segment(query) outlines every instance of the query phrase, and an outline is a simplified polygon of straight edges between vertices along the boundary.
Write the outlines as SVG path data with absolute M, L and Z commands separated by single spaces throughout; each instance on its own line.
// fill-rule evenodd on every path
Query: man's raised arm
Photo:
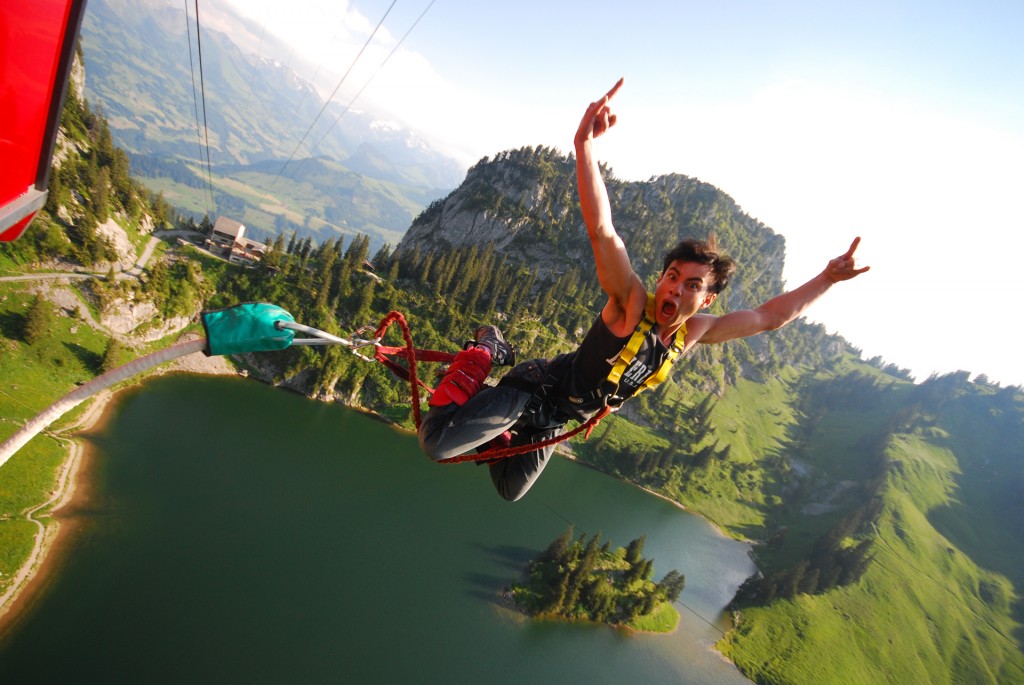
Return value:
M 575 137 L 575 143 L 578 189 L 582 213 L 594 254 L 599 283 L 610 300 L 604 311 L 606 323 L 612 325 L 627 314 L 631 308 L 631 300 L 636 299 L 636 289 L 643 291 L 643 284 L 633 271 L 625 245 L 613 226 L 608 193 L 592 148 L 594 139 L 602 135 L 617 122 L 608 105 L 610 100 L 624 83 L 622 78 L 603 97 L 589 105 L 581 121 Z

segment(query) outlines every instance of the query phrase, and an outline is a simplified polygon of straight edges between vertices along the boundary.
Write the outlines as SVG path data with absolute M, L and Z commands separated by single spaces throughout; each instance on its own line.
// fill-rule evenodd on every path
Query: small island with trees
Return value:
M 533 617 L 598 622 L 648 632 L 672 632 L 678 626 L 679 614 L 673 605 L 685 586 L 685 577 L 677 570 L 670 570 L 660 582 L 652 582 L 653 560 L 642 557 L 646 535 L 635 539 L 624 548 L 611 549 L 608 541 L 602 544 L 599 532 L 589 538 L 584 534 L 574 539 L 574 530 L 571 526 L 554 540 L 542 554 L 527 565 L 524 580 L 509 587 L 507 595 L 517 609 Z

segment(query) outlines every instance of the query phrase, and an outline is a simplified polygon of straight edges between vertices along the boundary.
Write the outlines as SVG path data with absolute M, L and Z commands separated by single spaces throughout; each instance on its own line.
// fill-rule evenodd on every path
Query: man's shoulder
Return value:
M 617 337 L 628 337 L 644 317 L 647 306 L 648 295 L 646 289 L 640 286 L 632 290 L 626 302 L 619 303 L 610 298 L 600 313 L 600 318 L 609 331 Z
M 685 322 L 686 330 L 686 340 L 687 346 L 699 342 L 714 326 L 720 317 L 709 314 L 697 313 L 692 316 Z

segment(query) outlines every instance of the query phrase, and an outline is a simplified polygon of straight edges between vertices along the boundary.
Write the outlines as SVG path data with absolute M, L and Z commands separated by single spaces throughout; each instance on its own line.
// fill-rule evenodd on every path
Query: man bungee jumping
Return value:
M 495 326 L 481 326 L 452 363 L 429 401 L 430 408 L 419 429 L 420 447 L 434 460 L 447 460 L 476 448 L 536 444 L 560 434 L 569 420 L 585 421 L 606 408 L 614 408 L 639 391 L 664 381 L 673 362 L 697 343 L 719 343 L 776 329 L 792 321 L 836 283 L 854 278 L 870 267 L 857 268 L 854 257 L 860 238 L 855 238 L 847 252 L 829 262 L 823 271 L 800 287 L 772 298 L 759 307 L 718 316 L 702 313 L 725 287 L 736 266 L 732 259 L 718 253 L 713 236 L 709 241 L 685 240 L 667 253 L 654 293 L 649 293 L 631 265 L 625 245 L 613 226 L 609 197 L 592 149 L 593 141 L 617 123 L 608 104 L 623 84 L 621 78 L 609 92 L 587 108 L 575 136 L 578 189 L 583 217 L 594 254 L 598 280 L 608 300 L 576 351 L 549 360 L 537 359 L 515 365 L 515 352 Z M 488 463 L 491 478 L 500 495 L 511 502 L 520 499 L 539 477 L 554 450 L 552 445 Z M 493 365 L 513 367 L 495 387 L 483 387 Z

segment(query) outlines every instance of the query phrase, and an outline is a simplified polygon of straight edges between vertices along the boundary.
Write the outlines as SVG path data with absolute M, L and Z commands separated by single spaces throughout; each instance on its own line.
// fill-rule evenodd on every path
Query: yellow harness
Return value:
M 655 325 L 655 295 L 648 293 L 644 315 L 636 327 L 625 347 L 620 353 L 609 374 L 601 387 L 606 390 L 613 389 L 609 395 L 615 395 L 623 374 L 635 357 L 647 335 Z M 635 391 L 634 396 L 645 389 L 653 387 L 666 380 L 670 372 L 671 367 L 684 350 L 686 331 L 685 322 L 676 334 L 675 338 L 658 370 L 646 379 L 642 385 Z

